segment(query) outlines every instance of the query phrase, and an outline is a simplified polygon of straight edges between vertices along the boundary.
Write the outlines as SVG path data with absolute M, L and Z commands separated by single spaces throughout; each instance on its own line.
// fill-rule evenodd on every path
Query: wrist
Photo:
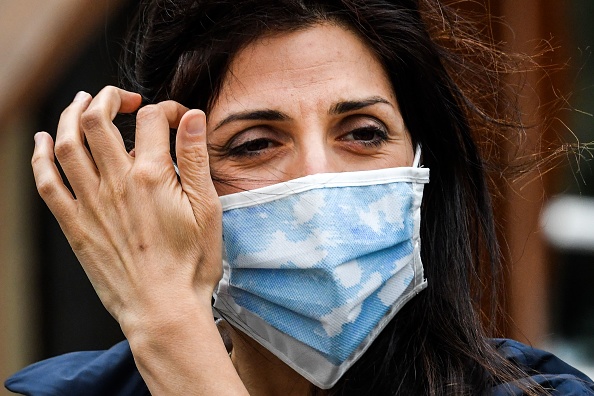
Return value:
M 173 340 L 186 332 L 202 328 L 210 325 L 214 322 L 211 305 L 211 297 L 205 298 L 199 298 L 194 292 L 184 296 L 179 295 L 171 296 L 167 299 L 159 298 L 147 304 L 120 319 L 120 325 L 124 334 L 132 346 L 137 345 L 143 347 L 148 343 L 152 344 L 165 342 L 169 339 Z
M 166 312 L 151 312 L 148 319 L 126 332 L 136 365 L 149 388 L 153 394 L 216 394 L 243 395 L 247 393 L 227 353 L 222 339 L 214 322 L 211 307 L 193 300 L 189 302 L 182 302 Z M 222 382 L 217 379 L 222 377 L 227 380 Z

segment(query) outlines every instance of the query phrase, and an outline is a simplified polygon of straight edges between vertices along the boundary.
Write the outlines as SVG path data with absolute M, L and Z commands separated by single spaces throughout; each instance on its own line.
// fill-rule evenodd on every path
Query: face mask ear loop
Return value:
M 172 161 L 174 168 L 175 171 L 177 176 L 177 180 L 179 181 L 181 180 L 179 170 L 177 165 L 176 162 Z
M 416 168 L 420 167 L 421 151 L 421 146 L 422 145 L 418 144 L 415 151 L 415 156 L 414 158 L 412 167 L 415 168 Z

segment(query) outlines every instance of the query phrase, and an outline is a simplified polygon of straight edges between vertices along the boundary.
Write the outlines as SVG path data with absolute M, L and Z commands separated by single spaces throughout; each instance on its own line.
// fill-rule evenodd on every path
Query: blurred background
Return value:
M 102 307 L 53 217 L 35 191 L 30 164 L 34 133 L 42 129 L 54 134 L 60 113 L 80 89 L 95 94 L 106 84 L 117 84 L 117 64 L 126 28 L 132 17 L 135 0 L 0 0 L 0 380 L 33 361 L 71 351 L 106 348 L 123 338 L 117 324 Z M 594 162 L 585 150 L 581 158 L 572 156 L 548 173 L 536 168 L 533 175 L 502 186 L 503 197 L 497 203 L 497 214 L 506 243 L 504 254 L 509 268 L 506 274 L 506 293 L 502 301 L 510 319 L 499 325 L 505 335 L 535 346 L 549 349 L 594 378 Z M 542 60 L 563 69 L 546 75 L 537 71 L 529 75 L 527 82 L 533 87 L 521 99 L 529 122 L 542 126 L 529 130 L 527 144 L 542 135 L 543 141 L 594 142 L 594 60 L 592 56 L 594 41 L 594 2 L 590 0 L 481 0 L 475 2 L 453 1 L 460 7 L 486 9 L 505 22 L 492 25 L 494 39 L 513 51 L 534 54 L 542 48 L 549 49 Z M 553 115 L 547 103 L 559 103 L 562 109 Z

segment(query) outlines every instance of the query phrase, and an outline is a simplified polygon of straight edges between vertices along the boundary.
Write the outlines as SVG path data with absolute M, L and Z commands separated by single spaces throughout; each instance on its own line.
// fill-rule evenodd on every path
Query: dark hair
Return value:
M 155 0 L 143 1 L 136 25 L 126 48 L 123 66 L 125 88 L 141 93 L 147 104 L 172 99 L 190 107 L 209 110 L 216 98 L 234 55 L 252 41 L 264 35 L 303 29 L 321 22 L 337 23 L 355 32 L 367 42 L 389 74 L 405 123 L 414 143 L 421 143 L 423 150 L 423 165 L 431 169 L 431 181 L 425 190 L 421 231 L 422 257 L 429 286 L 400 311 L 367 352 L 343 377 L 329 393 L 335 395 L 369 395 L 407 394 L 414 395 L 481 394 L 497 383 L 511 381 L 527 375 L 499 356 L 491 339 L 492 325 L 484 326 L 482 315 L 488 318 L 487 324 L 495 324 L 500 257 L 487 175 L 494 165 L 484 154 L 493 150 L 497 134 L 522 131 L 518 114 L 512 103 L 499 96 L 502 84 L 497 63 L 505 61 L 504 55 L 492 46 L 479 40 L 477 29 L 465 32 L 466 23 L 454 16 L 454 11 L 435 0 L 281 0 L 275 1 L 253 0 Z M 530 394 L 542 394 L 543 388 L 526 384 L 525 391 Z M 480 310 L 485 299 L 490 310 Z

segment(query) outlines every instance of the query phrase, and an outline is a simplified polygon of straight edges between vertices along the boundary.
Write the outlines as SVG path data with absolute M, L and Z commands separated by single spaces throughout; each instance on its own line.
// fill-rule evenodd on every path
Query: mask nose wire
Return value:
M 418 168 L 420 164 L 421 154 L 421 146 L 419 143 L 416 147 L 415 152 L 415 154 L 412 166 L 414 168 Z

